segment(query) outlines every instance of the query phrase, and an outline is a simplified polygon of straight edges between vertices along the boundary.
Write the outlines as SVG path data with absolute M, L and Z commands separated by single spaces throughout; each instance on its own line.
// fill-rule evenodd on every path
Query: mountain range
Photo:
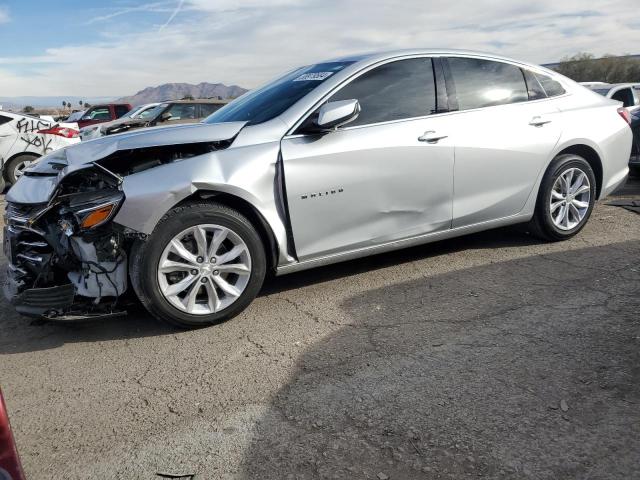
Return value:
M 0 97 L 0 109 L 17 111 L 28 105 L 38 108 L 61 108 L 63 101 L 71 103 L 74 109 L 80 108 L 80 100 L 95 105 L 101 103 L 120 102 L 135 105 L 179 99 L 189 96 L 196 98 L 215 98 L 220 97 L 224 99 L 234 98 L 243 94 L 248 90 L 236 85 L 227 86 L 221 83 L 212 83 L 202 82 L 196 85 L 187 83 L 168 83 L 153 87 L 148 87 L 131 96 L 123 97 L 116 99 L 112 96 L 89 97 L 69 96 L 33 96 L 11 97 Z
M 226 99 L 238 97 L 248 90 L 236 85 L 229 86 L 219 83 L 212 83 L 202 82 L 196 85 L 185 83 L 169 83 L 154 87 L 148 87 L 131 96 L 123 97 L 116 100 L 116 102 L 129 103 L 133 106 L 148 103 L 179 99 L 189 96 L 195 98 L 217 98 Z

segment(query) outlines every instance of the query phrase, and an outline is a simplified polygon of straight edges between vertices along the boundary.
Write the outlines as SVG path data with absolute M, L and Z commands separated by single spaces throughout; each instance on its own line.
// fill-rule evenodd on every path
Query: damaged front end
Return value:
M 244 121 L 212 125 L 200 124 L 155 128 L 95 139 L 52 152 L 27 169 L 19 180 L 7 193 L 4 234 L 4 252 L 9 261 L 7 279 L 4 288 L 5 295 L 20 314 L 59 320 L 71 320 L 123 314 L 123 306 L 128 300 L 128 254 L 135 242 L 146 240 L 158 218 L 179 201 L 196 191 L 195 181 L 201 186 L 226 182 L 216 153 L 228 149 L 244 125 Z M 153 174 L 153 170 L 164 170 L 164 174 Z
M 120 178 L 96 163 L 67 175 L 60 181 L 48 202 L 24 204 L 8 201 L 5 214 L 4 241 L 4 252 L 9 262 L 7 280 L 4 289 L 5 295 L 21 314 L 52 319 L 65 319 L 118 314 L 118 300 L 127 289 L 127 259 L 124 232 L 111 222 L 124 200 Z M 42 167 L 24 174 L 35 177 L 55 176 L 64 164 L 50 161 Z

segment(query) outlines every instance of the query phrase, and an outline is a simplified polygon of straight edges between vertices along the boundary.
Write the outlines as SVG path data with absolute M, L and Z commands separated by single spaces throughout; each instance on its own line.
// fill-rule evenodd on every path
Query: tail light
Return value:
M 621 107 L 617 109 L 618 114 L 625 120 L 627 124 L 631 125 L 631 116 L 629 112 L 626 108 L 622 107 Z
M 55 126 L 54 127 L 47 129 L 40 130 L 36 133 L 43 134 L 58 135 L 67 138 L 77 138 L 79 135 L 79 131 L 71 128 Z

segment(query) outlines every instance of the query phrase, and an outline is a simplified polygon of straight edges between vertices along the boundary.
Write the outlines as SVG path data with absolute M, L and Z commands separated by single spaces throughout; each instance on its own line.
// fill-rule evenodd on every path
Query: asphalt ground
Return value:
M 219 326 L 193 331 L 179 331 L 161 325 L 139 308 L 123 318 L 73 325 L 43 323 L 18 316 L 4 299 L 0 309 L 0 378 L 22 460 L 29 479 L 155 479 L 158 473 L 195 474 L 197 479 L 237 478 L 452 479 L 477 478 L 518 479 L 640 479 L 640 215 L 599 202 L 586 228 L 575 239 L 560 243 L 542 243 L 516 229 L 501 229 L 268 280 L 260 297 L 240 316 Z M 635 180 L 619 192 L 617 198 L 640 199 L 640 181 Z

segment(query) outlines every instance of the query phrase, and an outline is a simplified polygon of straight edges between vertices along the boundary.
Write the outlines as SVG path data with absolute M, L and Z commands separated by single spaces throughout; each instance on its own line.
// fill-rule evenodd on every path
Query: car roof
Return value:
M 183 103 L 194 104 L 225 104 L 230 102 L 228 100 L 210 99 L 202 99 L 186 100 L 180 99 L 182 100 L 167 100 L 159 103 L 170 104 L 179 104 Z
M 535 64 L 525 62 L 508 57 L 487 52 L 461 49 L 441 48 L 417 48 L 413 49 L 404 49 L 374 52 L 364 53 L 339 57 L 328 60 L 327 62 L 335 62 L 339 61 L 348 62 L 359 62 L 373 63 L 397 57 L 416 55 L 432 55 L 471 56 L 482 57 L 530 66 L 557 74 L 558 73 Z

